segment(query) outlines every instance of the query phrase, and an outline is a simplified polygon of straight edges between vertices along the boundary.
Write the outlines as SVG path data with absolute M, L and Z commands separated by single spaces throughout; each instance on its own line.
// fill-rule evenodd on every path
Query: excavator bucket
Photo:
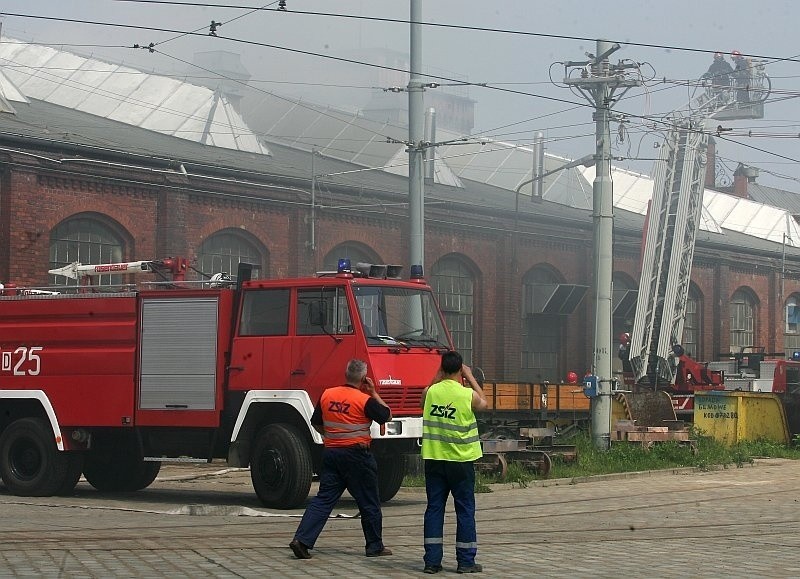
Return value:
M 618 393 L 613 402 L 612 413 L 613 419 L 611 423 L 615 424 L 619 420 L 633 421 L 636 426 L 643 427 L 654 427 L 667 426 L 676 422 L 677 418 L 669 394 L 663 391 L 641 391 L 634 393 Z

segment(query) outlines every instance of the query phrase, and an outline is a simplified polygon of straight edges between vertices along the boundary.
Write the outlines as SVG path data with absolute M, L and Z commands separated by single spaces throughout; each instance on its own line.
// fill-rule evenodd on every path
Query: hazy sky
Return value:
M 662 139 L 639 120 L 640 115 L 659 117 L 688 103 L 692 89 L 673 82 L 697 79 L 707 68 L 716 49 L 728 54 L 733 50 L 766 57 L 774 90 L 763 119 L 723 123 L 739 132 L 767 136 L 739 136 L 718 142 L 717 151 L 731 174 L 739 161 L 761 168 L 760 182 L 800 193 L 800 45 L 797 41 L 800 3 L 792 0 L 765 0 L 757 4 L 738 0 L 696 2 L 683 0 L 590 2 L 575 0 L 422 0 L 422 15 L 425 22 L 530 33 L 522 34 L 425 26 L 423 33 L 423 63 L 428 70 L 441 76 L 488 84 L 497 88 L 469 87 L 469 97 L 476 101 L 476 133 L 515 143 L 529 143 L 534 130 L 545 132 L 548 152 L 576 158 L 594 152 L 592 112 L 583 98 L 552 82 L 563 79 L 564 70 L 558 61 L 583 59 L 585 51 L 594 51 L 594 42 L 577 38 L 606 38 L 624 45 L 612 58 L 648 63 L 643 69 L 652 80 L 628 93 L 614 110 L 632 115 L 624 141 L 615 146 L 613 155 L 648 159 L 658 155 L 654 145 Z M 309 14 L 316 11 L 340 15 L 408 20 L 410 3 L 402 0 L 286 0 L 288 12 L 242 10 L 218 5 L 276 8 L 278 3 L 260 0 L 210 0 L 203 6 L 105 0 L 2 0 L 2 12 L 186 31 L 201 30 L 198 37 L 146 30 L 6 15 L 2 20 L 4 35 L 41 43 L 127 46 L 155 43 L 162 54 L 127 48 L 96 46 L 70 49 L 160 72 L 185 71 L 195 52 L 222 50 L 241 53 L 243 63 L 262 89 L 343 106 L 367 92 L 376 69 L 297 53 L 303 51 L 367 61 L 370 49 L 379 48 L 406 53 L 409 47 L 409 24 Z M 652 161 L 616 161 L 619 165 L 650 173 Z M 216 38 L 206 36 L 211 20 L 223 23 Z M 229 40 L 275 45 L 284 50 Z

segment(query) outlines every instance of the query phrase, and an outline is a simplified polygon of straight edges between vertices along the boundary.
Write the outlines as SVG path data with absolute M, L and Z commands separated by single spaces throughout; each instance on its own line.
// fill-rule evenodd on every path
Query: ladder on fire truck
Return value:
M 749 70 L 748 79 L 734 79 L 734 85 L 729 87 L 711 86 L 690 103 L 688 113 L 673 112 L 671 123 L 654 176 L 654 189 L 647 222 L 638 297 L 628 354 L 636 383 L 642 383 L 645 376 L 651 386 L 674 384 L 677 367 L 674 348 L 681 343 L 686 310 L 695 242 L 702 211 L 710 122 L 715 121 L 763 118 L 763 105 L 770 92 L 770 85 L 762 62 L 754 62 Z

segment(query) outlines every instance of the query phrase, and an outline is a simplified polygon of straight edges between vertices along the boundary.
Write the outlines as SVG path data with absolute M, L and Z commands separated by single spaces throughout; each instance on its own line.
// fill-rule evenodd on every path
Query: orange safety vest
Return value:
M 364 445 L 369 446 L 371 439 L 370 432 L 371 420 L 365 416 L 365 406 L 370 396 L 353 387 L 347 386 L 339 386 L 325 389 L 320 400 L 324 431 L 324 447 L 337 448 Z

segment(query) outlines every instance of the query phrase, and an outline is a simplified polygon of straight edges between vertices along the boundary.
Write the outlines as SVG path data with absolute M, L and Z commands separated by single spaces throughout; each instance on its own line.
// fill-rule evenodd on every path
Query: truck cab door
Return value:
M 317 400 L 325 388 L 344 383 L 344 374 L 348 361 L 354 357 L 356 352 L 356 335 L 353 328 L 353 317 L 350 312 L 344 287 L 320 287 L 297 289 L 295 309 L 295 331 L 291 353 L 291 373 L 290 384 L 292 389 L 302 389 L 307 391 L 313 402 Z
M 291 341 L 289 334 L 289 311 L 291 292 L 290 288 L 262 289 L 245 290 L 242 297 L 241 317 L 238 326 L 238 330 L 233 342 L 229 372 L 229 385 L 232 390 L 286 389 L 290 388 Z

